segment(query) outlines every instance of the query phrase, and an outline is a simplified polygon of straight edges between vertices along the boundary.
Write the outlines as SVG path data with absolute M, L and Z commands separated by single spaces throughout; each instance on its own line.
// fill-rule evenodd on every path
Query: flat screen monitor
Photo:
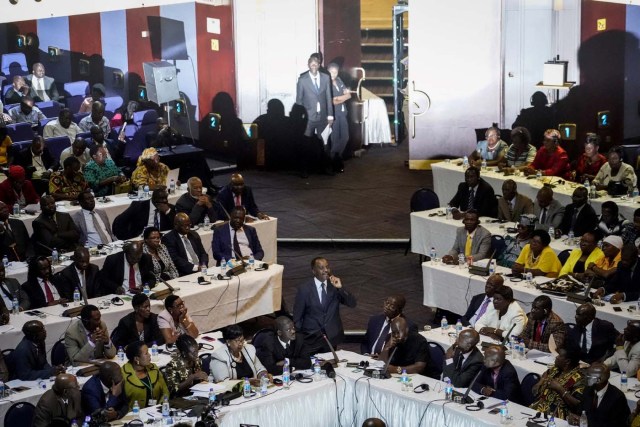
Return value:
M 576 139 L 576 126 L 575 124 L 567 123 L 563 123 L 565 124 L 560 124 L 558 125 L 558 129 L 561 135 L 562 140 L 568 141 L 572 141 Z

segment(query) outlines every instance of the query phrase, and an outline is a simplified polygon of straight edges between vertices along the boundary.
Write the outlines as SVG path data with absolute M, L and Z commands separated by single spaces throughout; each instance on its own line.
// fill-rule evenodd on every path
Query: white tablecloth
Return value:
M 363 87 L 362 92 L 364 123 L 363 145 L 374 144 L 391 143 L 391 129 L 386 105 L 383 99 L 377 96 Z
M 459 314 L 464 314 L 472 297 L 477 294 L 483 293 L 487 278 L 469 274 L 467 269 L 448 265 L 435 265 L 430 261 L 422 264 L 423 276 L 423 305 L 431 307 L 438 307 Z M 512 282 L 505 276 L 505 285 L 510 286 L 513 290 L 515 298 L 526 312 L 530 311 L 531 304 L 535 298 L 542 293 L 536 289 L 527 286 L 524 281 Z M 597 317 L 612 322 L 619 331 L 623 330 L 630 318 L 639 318 L 625 311 L 630 304 L 622 304 L 623 311 L 619 313 L 614 311 L 612 305 L 607 303 L 604 307 L 597 307 Z M 553 310 L 566 322 L 574 323 L 575 312 L 578 305 L 556 296 L 550 295 L 553 305 Z M 497 273 L 507 273 L 511 271 L 498 266 Z M 535 280 L 539 283 L 550 280 L 546 278 L 536 277 Z
M 464 182 L 464 172 L 461 166 L 457 166 L 455 162 L 441 162 L 432 164 L 434 190 L 438 195 L 441 206 L 446 206 L 456 193 L 459 183 Z M 544 184 L 534 179 L 528 179 L 523 176 L 518 177 L 510 176 L 506 177 L 497 171 L 481 171 L 481 177 L 491 185 L 497 195 L 502 195 L 502 185 L 505 180 L 512 179 L 517 183 L 519 193 L 523 194 L 535 201 L 537 193 Z M 592 200 L 591 204 L 596 212 L 600 215 L 602 203 L 609 200 L 616 202 L 620 212 L 626 219 L 633 220 L 633 212 L 640 207 L 640 197 L 634 201 L 606 196 L 602 196 Z M 571 196 L 577 184 L 568 182 L 563 185 L 558 185 L 553 189 L 555 198 L 565 206 L 572 202 Z M 560 178 L 555 177 L 544 177 L 552 180 L 555 184 Z

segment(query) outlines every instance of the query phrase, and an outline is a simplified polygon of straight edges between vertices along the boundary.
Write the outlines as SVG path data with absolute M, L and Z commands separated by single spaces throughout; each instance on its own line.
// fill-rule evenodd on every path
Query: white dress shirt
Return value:
M 82 209 L 83 218 L 84 218 L 87 235 L 87 242 L 91 247 L 96 246 L 99 244 L 105 244 L 110 242 L 103 242 L 98 232 L 94 226 L 92 211 Z M 107 236 L 109 236 L 109 233 L 101 217 L 96 213 L 95 214 L 98 224 L 102 229 L 103 233 Z
M 251 249 L 249 243 L 247 236 L 242 227 L 236 231 L 229 225 L 231 248 L 232 246 L 232 254 L 234 258 L 238 255 L 233 254 L 233 245 L 234 233 L 237 233 L 237 239 L 239 244 L 240 250 L 242 256 L 249 256 L 253 254 Z
M 322 282 L 316 278 L 314 276 L 314 282 L 317 288 L 317 290 L 320 302 L 323 303 L 325 303 L 324 302 L 322 298 L 323 297 L 322 295 L 323 289 L 322 291 L 322 286 L 324 282 Z

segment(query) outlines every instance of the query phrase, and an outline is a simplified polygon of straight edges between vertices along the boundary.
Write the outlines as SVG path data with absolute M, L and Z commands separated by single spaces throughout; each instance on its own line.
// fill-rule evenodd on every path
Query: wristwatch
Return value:
M 403 367 L 399 366 L 397 368 L 397 373 L 400 374 L 402 373 L 402 368 Z

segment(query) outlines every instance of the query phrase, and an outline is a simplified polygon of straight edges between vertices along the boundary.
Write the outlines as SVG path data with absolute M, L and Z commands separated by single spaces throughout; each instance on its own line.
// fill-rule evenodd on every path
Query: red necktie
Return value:
M 53 302 L 54 300 L 53 294 L 47 281 L 45 280 L 44 279 L 44 284 L 46 300 L 47 303 Z
M 238 194 L 236 197 L 235 195 L 235 206 L 240 207 L 238 206 L 242 206 L 241 202 L 241 198 Z
M 135 274 L 134 266 L 132 265 L 130 265 L 129 272 L 129 288 L 132 289 L 136 289 Z
M 542 340 L 542 336 L 544 327 L 544 323 L 542 322 L 538 322 L 537 325 L 534 337 L 534 341 L 537 342 L 541 342 Z

